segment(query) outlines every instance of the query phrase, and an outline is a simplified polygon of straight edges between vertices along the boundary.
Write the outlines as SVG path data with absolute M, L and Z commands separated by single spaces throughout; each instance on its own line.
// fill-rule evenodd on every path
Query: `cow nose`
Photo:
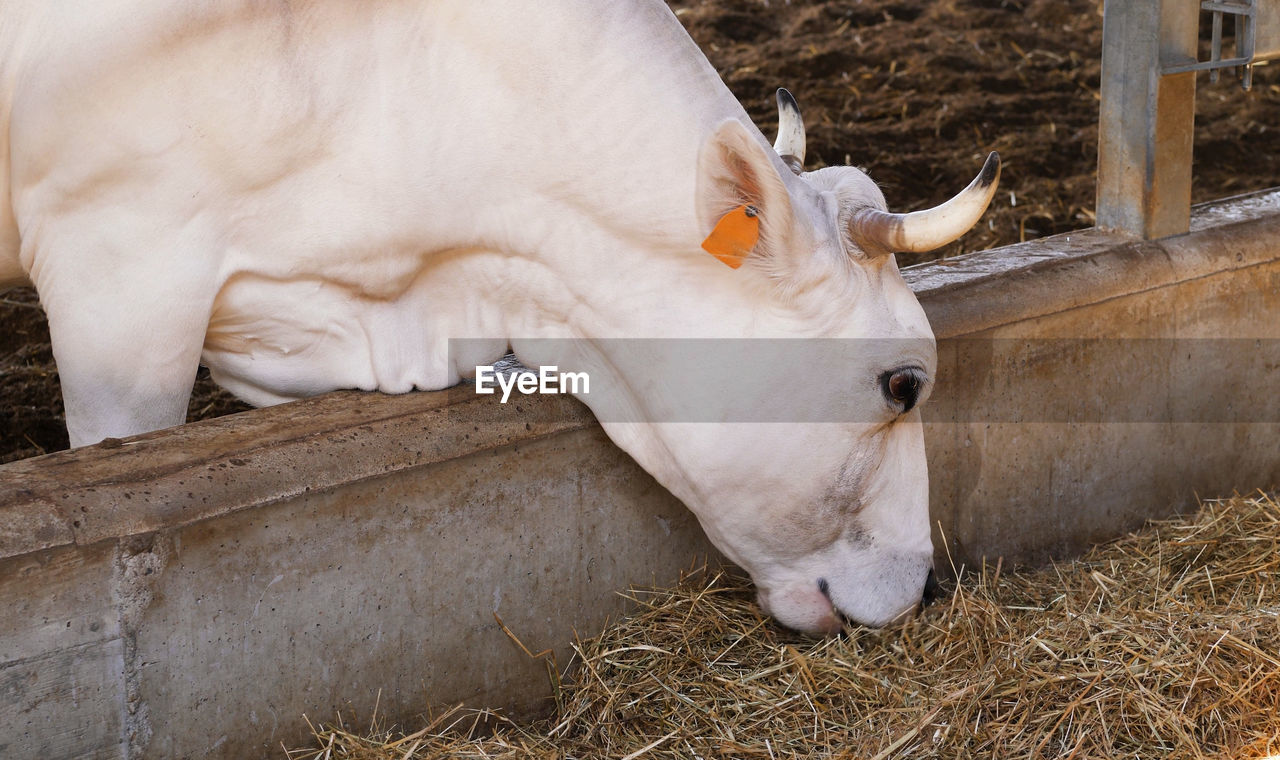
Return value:
M 922 598 L 923 605 L 927 606 L 932 604 L 937 598 L 939 586 L 934 570 L 930 568 L 927 574 L 924 586 Z

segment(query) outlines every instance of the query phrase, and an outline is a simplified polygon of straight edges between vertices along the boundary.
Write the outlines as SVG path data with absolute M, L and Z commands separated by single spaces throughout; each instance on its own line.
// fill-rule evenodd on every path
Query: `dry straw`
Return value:
M 965 575 L 949 597 L 906 626 L 880 631 L 856 629 L 837 639 L 813 640 L 787 633 L 760 617 L 744 580 L 694 572 L 673 589 L 632 592 L 636 612 L 591 640 L 578 642 L 575 667 L 557 685 L 553 716 L 525 726 L 485 713 L 448 710 L 423 729 L 406 735 L 382 731 L 360 737 L 332 725 L 316 731 L 316 746 L 290 753 L 293 757 L 406 760 L 425 758 L 817 758 L 1258 758 L 1280 753 L 1280 508 L 1273 496 L 1259 495 L 1205 503 L 1194 518 L 1153 523 L 1142 532 L 1096 549 L 1081 560 L 1027 573 L 989 568 Z M 473 727 L 487 721 L 482 737 Z

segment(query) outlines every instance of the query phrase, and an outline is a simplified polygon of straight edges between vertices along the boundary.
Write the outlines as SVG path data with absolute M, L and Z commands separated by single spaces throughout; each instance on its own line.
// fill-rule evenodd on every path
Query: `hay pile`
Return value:
M 518 725 L 501 719 L 482 739 L 463 736 L 479 715 L 452 710 L 410 735 L 360 737 L 330 726 L 317 731 L 315 747 L 290 753 L 292 757 L 410 760 L 441 757 L 916 758 L 926 757 L 1047 758 L 1263 757 L 1280 753 L 1280 507 L 1272 496 L 1206 502 L 1194 519 L 1154 523 L 1142 532 L 1097 549 L 1079 561 L 1033 572 L 1001 572 L 997 567 L 966 575 L 951 595 L 909 625 L 886 631 L 853 630 L 845 637 L 821 641 L 795 636 L 760 618 L 745 581 L 696 573 L 672 590 L 633 592 L 637 613 L 577 647 L 580 663 L 558 688 L 554 716 L 536 725 Z

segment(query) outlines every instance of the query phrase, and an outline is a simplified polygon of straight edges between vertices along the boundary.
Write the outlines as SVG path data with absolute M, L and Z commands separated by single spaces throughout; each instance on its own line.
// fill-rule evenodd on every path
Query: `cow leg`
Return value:
M 163 261 L 151 260 L 149 268 L 115 260 L 116 269 L 80 258 L 78 273 L 70 266 L 57 267 L 66 278 L 42 277 L 36 283 L 48 318 L 55 360 L 58 368 L 71 446 L 92 444 L 108 437 L 123 437 L 183 423 L 200 358 L 212 297 L 207 292 L 212 284 L 196 271 L 166 271 Z M 67 257 L 58 263 L 69 264 L 74 260 Z
M 119 301 L 91 309 L 50 312 L 49 319 L 55 359 L 58 368 L 71 446 L 92 444 L 107 437 L 123 437 L 183 423 L 200 357 L 203 331 L 195 332 L 189 314 L 177 314 L 175 309 L 152 304 L 142 308 L 124 295 Z

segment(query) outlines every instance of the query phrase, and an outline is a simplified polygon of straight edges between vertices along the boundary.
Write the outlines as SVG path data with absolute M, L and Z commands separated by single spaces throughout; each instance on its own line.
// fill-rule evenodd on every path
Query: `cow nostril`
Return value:
M 934 570 L 930 568 L 927 574 L 923 591 L 922 601 L 925 606 L 931 605 L 937 598 L 939 586 Z

